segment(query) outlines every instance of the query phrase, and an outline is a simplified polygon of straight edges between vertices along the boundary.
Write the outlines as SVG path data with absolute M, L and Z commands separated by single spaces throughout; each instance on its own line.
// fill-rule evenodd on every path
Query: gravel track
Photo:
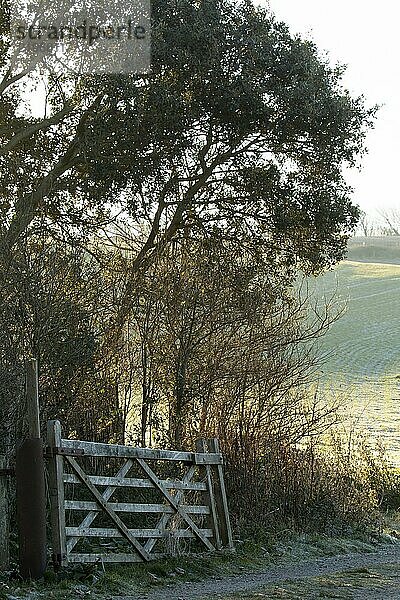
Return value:
M 326 557 L 305 561 L 290 565 L 273 566 L 261 572 L 210 579 L 200 582 L 187 582 L 158 589 L 145 594 L 140 594 L 133 596 L 114 596 L 111 600 L 188 600 L 217 598 L 229 594 L 254 591 L 267 585 L 281 583 L 288 580 L 299 580 L 347 571 L 355 569 L 366 568 L 387 564 L 398 564 L 400 573 L 400 545 L 386 546 L 378 552 L 363 554 L 350 554 L 331 557 Z M 400 598 L 400 581 L 398 595 L 393 597 Z

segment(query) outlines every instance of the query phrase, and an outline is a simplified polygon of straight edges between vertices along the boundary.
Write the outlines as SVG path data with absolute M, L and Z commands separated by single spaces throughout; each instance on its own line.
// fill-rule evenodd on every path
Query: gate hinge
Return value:
M 53 565 L 57 568 L 61 567 L 65 562 L 67 558 L 67 554 L 53 553 L 52 556 Z
M 60 447 L 46 447 L 44 450 L 44 454 L 45 458 L 52 458 L 58 455 L 65 456 L 84 456 L 84 449 L 76 449 Z

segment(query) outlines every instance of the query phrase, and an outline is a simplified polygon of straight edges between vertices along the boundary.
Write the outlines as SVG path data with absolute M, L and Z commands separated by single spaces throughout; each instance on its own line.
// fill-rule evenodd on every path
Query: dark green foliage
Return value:
M 1 96 L 8 126 L 2 132 L 4 142 L 11 140 L 17 127 L 35 123 L 39 129 L 2 158 L 4 169 L 12 172 L 3 183 L 9 211 L 5 221 L 4 244 L 12 244 L 25 232 L 39 212 L 37 193 L 47 198 L 40 208 L 50 219 L 88 226 L 87 213 L 100 216 L 106 203 L 123 206 L 137 223 L 165 202 L 175 207 L 173 226 L 163 243 L 171 241 L 189 220 L 203 230 L 218 227 L 228 236 L 254 236 L 275 255 L 282 254 L 293 267 L 299 259 L 305 269 L 316 272 L 336 262 L 345 252 L 345 236 L 354 228 L 358 215 L 341 174 L 344 165 L 354 163 L 362 153 L 365 132 L 375 112 L 364 107 L 363 98 L 352 98 L 341 86 L 342 69 L 331 67 L 312 43 L 290 35 L 287 26 L 277 21 L 266 9 L 256 8 L 250 3 L 219 0 L 195 3 L 183 0 L 152 3 L 153 26 L 152 73 L 147 76 L 101 76 L 81 78 L 73 100 L 59 91 L 71 81 L 50 75 L 49 101 L 56 112 L 70 103 L 71 111 L 50 127 L 31 117 L 15 121 L 6 108 L 10 95 Z M 50 165 L 54 165 L 51 184 L 38 189 Z M 17 187 L 27 209 L 10 200 Z M 161 242 L 157 227 L 148 251 Z M 28 170 L 16 168 L 23 163 L 30 165 Z

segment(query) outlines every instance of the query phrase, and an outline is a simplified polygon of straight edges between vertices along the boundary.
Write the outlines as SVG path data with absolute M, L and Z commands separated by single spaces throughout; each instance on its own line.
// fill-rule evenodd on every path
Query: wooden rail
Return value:
M 223 547 L 233 548 L 232 536 L 223 476 L 223 462 L 217 440 L 198 440 L 195 452 L 186 452 L 133 447 L 65 439 L 61 437 L 61 427 L 59 421 L 49 421 L 48 426 L 48 446 L 46 454 L 49 460 L 49 480 L 53 542 L 53 560 L 56 567 L 78 562 L 132 562 L 155 560 L 171 552 L 171 548 L 182 540 L 197 544 L 211 551 Z M 110 468 L 111 463 L 118 472 L 111 474 L 85 472 L 101 461 Z M 169 467 L 174 474 L 169 478 L 166 474 Z M 111 545 L 112 549 L 104 552 L 103 547 Z M 156 474 L 160 468 L 163 476 Z M 95 520 L 102 522 L 93 526 Z M 97 547 L 92 546 L 96 539 Z M 145 499 L 147 493 L 152 497 Z

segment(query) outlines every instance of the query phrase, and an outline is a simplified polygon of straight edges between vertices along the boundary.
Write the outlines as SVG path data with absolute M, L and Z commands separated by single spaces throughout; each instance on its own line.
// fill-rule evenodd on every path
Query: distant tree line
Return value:
M 361 213 L 357 233 L 358 233 L 366 237 L 377 236 L 400 236 L 400 210 L 393 207 L 392 209 L 378 210 L 376 217 L 372 217 L 363 211 Z

